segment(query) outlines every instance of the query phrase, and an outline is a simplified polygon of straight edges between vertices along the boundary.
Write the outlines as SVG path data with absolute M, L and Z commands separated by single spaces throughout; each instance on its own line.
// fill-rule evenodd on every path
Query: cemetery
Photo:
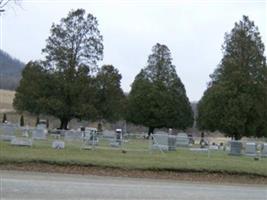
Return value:
M 267 176 L 267 142 L 244 142 L 246 141 L 239 142 L 229 141 L 223 148 L 213 143 L 206 146 L 199 145 L 201 138 L 193 138 L 196 140 L 195 144 L 189 144 L 189 140 L 186 133 L 179 133 L 175 135 L 164 132 L 156 132 L 150 139 L 146 139 L 140 134 L 128 134 L 123 133 L 122 129 L 106 130 L 99 134 L 95 128 L 87 128 L 84 130 L 64 130 L 57 134 L 41 127 L 20 127 L 12 125 L 2 125 L 0 127 L 0 141 L 1 151 L 0 164 L 11 163 L 19 163 L 23 162 L 30 163 L 42 163 L 64 165 L 91 165 L 95 166 L 137 169 L 160 170 L 197 171 L 239 173 Z M 259 158 L 257 161 L 253 158 Z

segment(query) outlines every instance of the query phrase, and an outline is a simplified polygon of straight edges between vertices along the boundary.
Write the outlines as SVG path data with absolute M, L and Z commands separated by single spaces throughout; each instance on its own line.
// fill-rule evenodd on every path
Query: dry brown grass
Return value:
M 9 112 L 15 111 L 14 110 L 12 105 L 15 94 L 15 92 L 14 91 L 4 90 L 0 89 L 0 113 Z

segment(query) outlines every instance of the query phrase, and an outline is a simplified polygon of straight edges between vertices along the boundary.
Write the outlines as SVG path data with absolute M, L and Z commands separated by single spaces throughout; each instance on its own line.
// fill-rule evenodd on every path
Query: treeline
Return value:
M 25 65 L 25 64 L 18 60 L 14 58 L 13 58 L 8 54 L 1 50 L 0 51 L 0 89 L 2 89 L 15 90 L 19 84 L 20 79 L 21 77 L 21 73 Z
M 70 120 L 74 118 L 100 121 L 114 121 L 123 119 L 138 125 L 148 126 L 148 134 L 152 134 L 155 128 L 171 128 L 185 130 L 193 125 L 196 117 L 198 129 L 212 131 L 218 130 L 239 140 L 242 136 L 266 136 L 267 128 L 267 78 L 266 61 L 264 55 L 264 47 L 258 29 L 248 17 L 244 16 L 240 22 L 236 23 L 231 32 L 226 34 L 223 49 L 223 58 L 216 70 L 211 76 L 211 81 L 201 100 L 197 105 L 193 105 L 194 113 L 187 97 L 185 87 L 176 72 L 176 68 L 172 61 L 171 52 L 166 45 L 157 43 L 152 47 L 152 51 L 147 60 L 147 64 L 136 76 L 130 92 L 127 96 L 123 93 L 120 83 L 122 77 L 117 69 L 112 65 L 104 65 L 99 68 L 96 63 L 103 59 L 103 37 L 100 33 L 97 20 L 93 15 L 85 13 L 83 9 L 71 10 L 71 12 L 57 24 L 52 25 L 49 38 L 43 52 L 47 56 L 41 61 L 30 61 L 23 70 L 21 83 L 17 89 L 13 105 L 20 112 L 27 111 L 36 115 L 45 114 L 57 117 L 61 122 L 60 128 L 66 129 Z

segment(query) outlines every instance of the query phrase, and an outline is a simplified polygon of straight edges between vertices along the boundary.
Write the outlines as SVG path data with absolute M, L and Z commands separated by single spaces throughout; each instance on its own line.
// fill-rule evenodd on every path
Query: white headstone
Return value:
M 65 148 L 65 144 L 64 141 L 56 140 L 54 140 L 52 144 L 52 148 L 57 149 L 64 149 Z
M 35 128 L 34 130 L 33 128 L 32 134 L 32 138 L 35 139 L 43 140 L 47 139 L 47 130 L 42 128 Z
M 190 148 L 190 151 L 197 152 L 207 152 L 210 150 L 206 148 Z
M 219 150 L 219 146 L 215 145 L 210 145 L 208 148 L 211 150 Z

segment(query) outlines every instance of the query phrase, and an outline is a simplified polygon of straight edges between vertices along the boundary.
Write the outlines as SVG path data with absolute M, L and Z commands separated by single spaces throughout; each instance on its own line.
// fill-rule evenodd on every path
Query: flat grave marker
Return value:
M 31 147 L 32 145 L 32 139 L 26 138 L 16 138 L 16 137 L 11 140 L 11 145 L 20 146 L 27 146 Z
M 52 148 L 55 149 L 64 149 L 65 147 L 65 142 L 60 140 L 54 140 L 52 143 Z

